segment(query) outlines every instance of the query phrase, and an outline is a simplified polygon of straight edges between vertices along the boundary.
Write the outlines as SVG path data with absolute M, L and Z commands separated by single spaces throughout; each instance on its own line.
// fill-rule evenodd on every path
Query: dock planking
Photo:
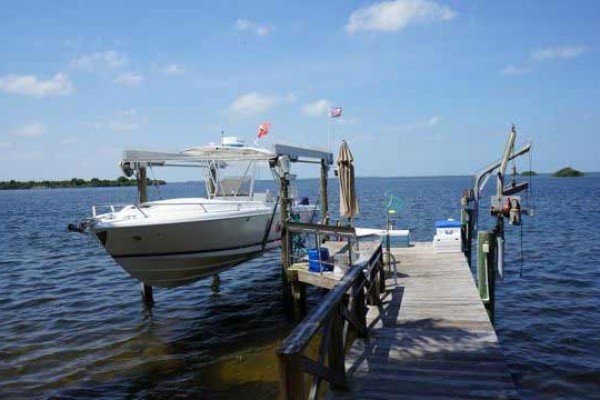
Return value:
M 346 354 L 346 367 L 349 389 L 328 392 L 327 399 L 517 399 L 518 395 L 504 358 L 500 350 L 496 334 L 480 298 L 467 262 L 462 253 L 436 253 L 431 243 L 416 243 L 408 248 L 393 248 L 392 252 L 398 261 L 398 285 L 390 278 L 386 284 L 388 291 L 382 298 L 383 308 L 370 307 L 367 316 L 369 340 L 356 339 Z

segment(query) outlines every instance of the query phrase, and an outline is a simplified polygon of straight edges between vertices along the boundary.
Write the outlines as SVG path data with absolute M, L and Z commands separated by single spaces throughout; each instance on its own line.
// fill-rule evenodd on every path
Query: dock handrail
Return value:
M 352 265 L 350 269 L 314 310 L 301 322 L 283 342 L 278 351 L 280 370 L 280 379 L 282 398 L 286 400 L 312 400 L 317 398 L 321 381 L 326 379 L 334 389 L 346 388 L 345 353 L 354 337 L 366 338 L 368 334 L 366 322 L 367 301 L 381 307 L 380 293 L 385 291 L 385 280 L 383 268 L 382 247 L 380 242 L 369 259 Z M 304 353 L 312 340 L 321 329 L 322 332 L 317 360 L 308 357 Z M 305 372 L 313 377 L 308 397 L 304 377 Z M 333 227 L 335 232 L 326 232 L 333 234 L 341 234 L 339 227 L 323 226 L 323 232 Z M 294 223 L 293 229 L 301 229 L 300 224 Z M 351 293 L 349 301 L 345 301 L 347 293 Z M 325 356 L 329 362 L 325 366 Z M 352 329 L 354 334 L 349 334 Z M 348 230 L 353 228 L 342 228 Z

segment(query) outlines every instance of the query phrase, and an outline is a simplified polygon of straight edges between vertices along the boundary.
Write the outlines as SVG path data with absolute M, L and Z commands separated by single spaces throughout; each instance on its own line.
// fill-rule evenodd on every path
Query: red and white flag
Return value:
M 341 117 L 342 113 L 342 108 L 340 107 L 336 107 L 334 108 L 330 108 L 329 110 L 329 114 L 330 118 L 337 118 Z
M 269 132 L 271 126 L 271 122 L 265 121 L 258 127 L 257 138 L 259 138 L 259 139 L 267 135 Z

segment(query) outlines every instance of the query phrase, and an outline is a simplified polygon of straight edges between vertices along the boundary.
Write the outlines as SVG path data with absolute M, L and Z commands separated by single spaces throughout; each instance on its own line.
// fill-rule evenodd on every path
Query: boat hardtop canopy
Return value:
M 215 161 L 220 160 L 224 161 L 265 160 L 276 158 L 276 154 L 265 149 L 250 147 L 234 147 L 215 145 L 217 146 L 205 146 L 186 149 L 180 152 L 163 152 L 140 150 L 125 150 L 123 154 L 123 161 L 134 162 L 164 162 L 171 161 L 194 162 Z
M 239 142 L 233 143 L 224 142 L 224 144 L 216 145 L 213 144 L 205 146 L 189 148 L 179 152 L 169 152 L 153 151 L 130 149 L 123 152 L 123 162 L 140 163 L 153 163 L 157 165 L 170 161 L 193 162 L 226 161 L 266 161 L 275 159 L 280 156 L 288 156 L 291 161 L 297 161 L 301 158 L 316 159 L 320 159 L 325 161 L 330 166 L 333 162 L 333 155 L 329 152 L 323 149 L 283 144 L 278 143 L 273 145 L 273 150 L 269 150 L 264 148 L 245 146 Z

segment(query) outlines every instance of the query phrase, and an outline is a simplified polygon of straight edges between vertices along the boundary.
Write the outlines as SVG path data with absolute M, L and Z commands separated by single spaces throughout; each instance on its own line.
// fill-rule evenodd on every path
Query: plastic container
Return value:
M 329 260 L 330 256 L 328 248 L 321 247 L 320 250 L 315 248 L 307 250 L 309 262 L 309 271 L 312 272 L 333 271 L 333 265 L 326 264 Z
M 445 220 L 440 220 L 436 221 L 436 228 L 460 228 L 461 226 L 461 222 L 453 219 L 449 219 Z

